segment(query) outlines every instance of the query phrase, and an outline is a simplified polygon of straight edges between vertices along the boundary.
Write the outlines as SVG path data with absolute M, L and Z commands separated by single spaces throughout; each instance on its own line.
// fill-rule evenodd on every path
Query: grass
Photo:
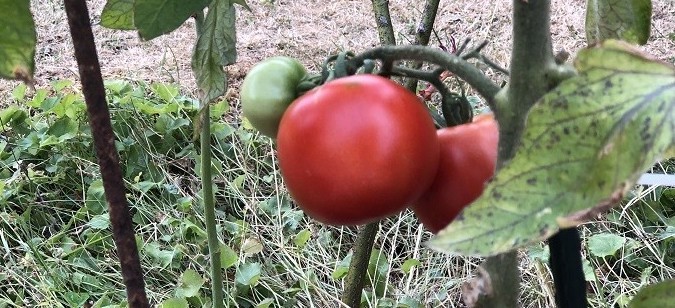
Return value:
M 27 97 L 22 86 L 14 90 L 11 115 L 0 114 L 8 123 L 2 127 L 0 176 L 3 180 L 0 202 L 0 247 L 2 266 L 0 277 L 0 307 L 80 307 L 88 303 L 96 307 L 124 307 L 124 291 L 111 236 L 101 183 L 91 148 L 91 135 L 86 127 L 82 97 L 71 81 L 59 81 Z M 238 124 L 236 110 L 223 101 L 213 107 L 213 145 L 217 214 L 225 274 L 226 299 L 231 307 L 336 307 L 357 229 L 324 226 L 311 221 L 292 204 L 279 175 L 271 141 L 253 132 L 246 123 Z M 197 101 L 182 95 L 175 85 L 114 80 L 106 83 L 123 169 L 127 183 L 149 296 L 153 303 L 177 303 L 200 307 L 209 303 L 208 256 L 203 213 L 199 200 L 199 159 L 192 141 L 192 118 L 196 117 Z M 647 187 L 635 189 L 616 210 L 582 228 L 592 307 L 623 307 L 641 286 L 675 277 L 675 192 L 673 188 Z M 461 307 L 461 284 L 471 277 L 481 260 L 434 253 L 422 245 L 432 235 L 424 230 L 409 210 L 382 222 L 369 265 L 369 281 L 361 303 L 366 307 Z M 554 299 L 546 247 L 539 245 L 522 251 L 520 264 L 523 283 L 521 298 L 524 307 L 552 307 Z M 655 168 L 672 173 L 675 164 L 668 160 Z

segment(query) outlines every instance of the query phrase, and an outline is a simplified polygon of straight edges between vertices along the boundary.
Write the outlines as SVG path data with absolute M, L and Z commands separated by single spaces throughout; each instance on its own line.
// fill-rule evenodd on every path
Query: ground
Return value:
M 250 12 L 238 7 L 237 36 L 238 62 L 226 68 L 230 75 L 230 87 L 235 95 L 241 79 L 252 65 L 265 58 L 275 55 L 288 55 L 298 58 L 313 71 L 328 55 L 344 50 L 362 51 L 379 44 L 370 2 L 353 0 L 331 1 L 310 0 L 306 1 L 263 1 L 248 1 Z M 104 78 L 121 78 L 177 82 L 188 93 L 195 93 L 195 83 L 190 68 L 191 49 L 195 41 L 194 24 L 191 20 L 174 32 L 148 42 L 141 41 L 135 32 L 103 29 L 98 23 L 105 0 L 87 1 L 91 12 L 102 71 Z M 435 26 L 436 33 L 443 44 L 447 45 L 451 36 L 460 41 L 470 37 L 473 42 L 490 41 L 484 53 L 501 65 L 507 67 L 511 42 L 511 0 L 485 1 L 441 1 Z M 37 25 L 38 39 L 36 81 L 38 86 L 57 79 L 78 79 L 77 68 L 61 1 L 53 0 L 40 1 L 32 0 L 32 9 Z M 585 46 L 584 21 L 584 0 L 553 0 L 552 5 L 552 29 L 554 50 L 568 50 L 572 55 Z M 642 49 L 660 59 L 675 61 L 675 2 L 670 0 L 654 0 L 652 38 Z M 391 13 L 399 45 L 410 41 L 424 4 L 422 1 L 399 0 L 390 2 Z M 0 98 L 6 97 L 16 82 L 0 81 Z M 438 40 L 434 38 L 431 43 L 438 46 Z

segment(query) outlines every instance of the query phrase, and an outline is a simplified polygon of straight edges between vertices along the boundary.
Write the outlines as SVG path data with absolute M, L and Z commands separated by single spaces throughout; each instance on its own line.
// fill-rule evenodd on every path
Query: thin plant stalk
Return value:
M 206 228 L 210 260 L 212 298 L 213 308 L 224 308 L 223 295 L 223 280 L 221 270 L 221 258 L 220 245 L 216 228 L 215 207 L 212 185 L 211 158 L 211 145 L 210 118 L 209 105 L 207 102 L 201 112 L 201 130 L 200 139 L 201 159 L 202 191 L 202 198 L 204 206 L 204 211 Z
M 420 22 L 415 30 L 415 39 L 414 44 L 418 45 L 427 46 L 429 42 L 434 25 L 440 0 L 427 0 L 425 4 Z M 413 78 L 408 78 L 404 86 L 409 90 L 413 92 L 417 91 L 418 80 Z M 410 63 L 409 67 L 413 69 L 418 69 L 422 67 L 422 61 L 414 61 Z
M 514 156 L 517 144 L 522 134 L 527 113 L 534 103 L 548 91 L 550 86 L 546 73 L 548 68 L 555 64 L 554 56 L 552 51 L 550 29 L 550 0 L 527 1 L 513 0 L 513 50 L 510 71 L 510 81 L 508 86 L 507 101 L 498 103 L 495 113 L 500 125 L 500 141 L 497 168 L 500 168 Z M 518 307 L 518 301 L 520 281 L 517 252 L 510 252 L 487 258 L 481 266 L 487 274 L 491 292 L 480 293 L 473 307 L 495 307 L 514 308 Z
M 216 228 L 215 207 L 212 179 L 211 135 L 210 126 L 210 102 L 206 102 L 202 101 L 203 106 L 200 112 L 200 121 L 201 125 L 200 138 L 201 166 L 202 196 L 210 260 L 211 283 L 212 297 L 212 307 L 217 308 L 224 308 L 223 280 L 221 270 L 221 259 L 220 244 Z M 199 12 L 195 16 L 197 36 L 202 33 L 204 18 L 203 12 Z
M 120 264 L 123 282 L 126 288 L 128 306 L 134 308 L 143 308 L 150 307 L 145 290 L 144 277 L 140 262 L 132 218 L 130 213 L 118 155 L 115 146 L 115 137 L 105 95 L 105 91 L 88 10 L 85 0 L 64 0 L 64 5 L 66 12 L 84 96 L 96 154 L 103 183 L 105 196 L 108 203 L 108 208 L 113 236 Z

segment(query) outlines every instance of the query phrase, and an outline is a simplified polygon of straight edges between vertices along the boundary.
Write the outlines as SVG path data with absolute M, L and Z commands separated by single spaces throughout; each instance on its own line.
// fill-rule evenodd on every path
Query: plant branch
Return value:
M 138 253 L 133 224 L 126 195 L 119 159 L 115 145 L 115 136 L 112 128 L 109 110 L 107 105 L 102 77 L 88 11 L 85 0 L 64 0 L 64 3 L 79 72 L 95 149 L 101 174 L 112 227 L 113 237 L 120 262 L 122 277 L 126 287 L 128 306 L 134 308 L 141 308 L 150 307 L 145 290 L 143 275 Z
M 388 0 L 372 0 L 372 5 L 375 16 L 377 27 L 378 34 L 380 41 L 382 45 L 396 45 L 395 37 L 391 20 Z
M 527 113 L 537 100 L 549 90 L 549 86 L 546 76 L 546 68 L 555 64 L 551 43 L 550 30 L 550 0 L 525 1 L 519 0 L 513 0 L 513 49 L 510 72 L 510 81 L 507 92 L 507 101 L 500 101 L 494 110 L 500 127 L 498 166 L 500 168 L 513 157 L 523 131 Z M 482 266 L 488 274 L 492 292 L 480 293 L 474 307 L 497 307 L 514 308 L 518 306 L 518 300 L 520 279 L 518 271 L 517 252 L 513 251 L 507 253 L 487 258 Z
M 520 139 L 523 130 L 525 118 L 530 108 L 552 87 L 547 80 L 547 69 L 556 65 L 552 49 L 550 33 L 550 0 L 544 0 L 524 2 L 520 0 L 514 0 L 513 35 L 513 52 L 510 66 L 510 77 L 507 96 L 509 101 L 507 106 L 498 107 L 498 119 L 500 123 L 500 139 L 504 142 L 499 147 L 501 163 L 508 161 L 515 153 L 515 145 Z
M 461 55 L 468 46 L 471 40 L 470 38 L 466 38 L 459 46 L 454 53 L 456 55 Z
M 349 307 L 356 308 L 360 307 L 361 297 L 362 291 L 365 283 L 368 266 L 375 238 L 379 227 L 379 223 L 371 223 L 362 227 L 359 231 L 354 246 L 354 252 L 352 256 L 349 268 L 348 273 L 345 279 L 345 289 L 341 301 L 348 305 Z
M 461 55 L 461 51 L 456 52 L 456 54 L 461 56 L 461 58 L 467 60 L 471 58 L 479 58 L 483 49 L 488 45 L 488 41 L 486 40 L 480 44 L 475 47 L 465 54 Z
M 223 280 L 221 270 L 221 262 L 220 243 L 218 237 L 216 226 L 215 207 L 212 186 L 211 140 L 209 103 L 205 103 L 201 111 L 201 133 L 200 140 L 201 162 L 202 194 L 202 198 L 204 206 L 204 212 L 210 260 L 212 298 L 213 308 L 224 308 L 223 297 Z
M 221 270 L 221 261 L 220 242 L 218 238 L 216 225 L 215 208 L 212 185 L 212 172 L 210 117 L 210 102 L 202 100 L 203 107 L 200 111 L 200 126 L 201 130 L 200 135 L 201 169 L 202 191 L 202 197 L 204 208 L 204 214 L 209 252 L 211 281 L 212 301 L 213 308 L 220 308 L 224 307 L 223 280 Z M 202 34 L 204 23 L 204 14 L 200 10 L 195 16 L 197 37 Z
M 424 7 L 421 20 L 416 29 L 414 45 L 427 46 L 429 42 L 434 25 L 440 0 L 427 0 Z M 416 92 L 418 83 L 418 79 L 410 78 L 406 80 L 405 87 L 412 92 Z M 421 69 L 423 61 L 414 61 L 409 64 L 409 68 L 414 69 Z
M 489 107 L 494 109 L 494 96 L 501 88 L 494 83 L 489 79 L 477 68 L 474 65 L 459 57 L 440 50 L 433 49 L 423 46 L 409 45 L 411 46 L 383 46 L 371 49 L 357 56 L 352 60 L 355 66 L 360 66 L 365 59 L 378 59 L 391 62 L 398 60 L 416 60 L 429 62 L 437 65 L 444 69 L 449 71 L 465 81 L 487 100 Z
M 444 121 L 446 126 L 453 126 L 465 123 L 471 120 L 472 116 L 472 112 L 471 107 L 468 101 L 463 99 L 457 100 L 462 96 L 458 96 L 450 91 L 441 79 L 441 75 L 445 70 L 442 68 L 438 68 L 432 71 L 428 71 L 416 70 L 411 68 L 399 66 L 392 69 L 391 74 L 397 76 L 410 77 L 416 80 L 423 80 L 428 82 L 434 86 L 434 87 L 442 97 L 442 108 Z

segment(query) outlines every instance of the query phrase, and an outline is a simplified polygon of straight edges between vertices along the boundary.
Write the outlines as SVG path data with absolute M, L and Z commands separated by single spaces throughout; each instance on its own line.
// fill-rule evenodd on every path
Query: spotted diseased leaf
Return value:
M 111 29 L 128 30 L 135 29 L 133 20 L 134 14 L 134 4 L 135 0 L 108 0 L 103 9 L 101 15 L 101 26 Z
M 171 32 L 180 26 L 192 15 L 203 10 L 212 0 L 192 0 L 188 1 L 182 0 L 134 0 L 133 9 L 133 19 L 134 25 L 138 30 L 140 37 L 146 40 L 150 40 L 163 34 Z M 218 0 L 214 2 L 230 2 L 225 0 Z
M 32 83 L 35 65 L 34 58 L 37 38 L 33 18 L 30 11 L 30 0 L 0 0 L 0 78 L 21 80 L 28 83 Z
M 202 101 L 205 103 L 212 101 L 221 95 L 225 93 L 227 82 L 227 76 L 222 66 L 231 64 L 236 61 L 236 51 L 235 47 L 236 39 L 236 12 L 233 5 L 230 1 L 218 0 L 211 3 L 192 56 L 192 68 L 196 78 L 198 86 L 202 95 Z
M 579 75 L 566 80 L 542 98 L 529 113 L 521 142 L 514 158 L 497 173 L 480 198 L 462 212 L 459 217 L 430 241 L 429 245 L 437 250 L 468 255 L 494 255 L 541 241 L 556 233 L 560 228 L 574 226 L 593 217 L 617 203 L 632 186 L 642 173 L 675 147 L 675 69 L 672 65 L 649 59 L 625 43 L 610 40 L 598 47 L 581 51 L 575 62 Z
M 607 39 L 621 39 L 633 43 L 644 45 L 649 38 L 650 33 L 652 5 L 650 0 L 588 0 L 585 24 L 586 36 L 588 44 L 592 45 Z

